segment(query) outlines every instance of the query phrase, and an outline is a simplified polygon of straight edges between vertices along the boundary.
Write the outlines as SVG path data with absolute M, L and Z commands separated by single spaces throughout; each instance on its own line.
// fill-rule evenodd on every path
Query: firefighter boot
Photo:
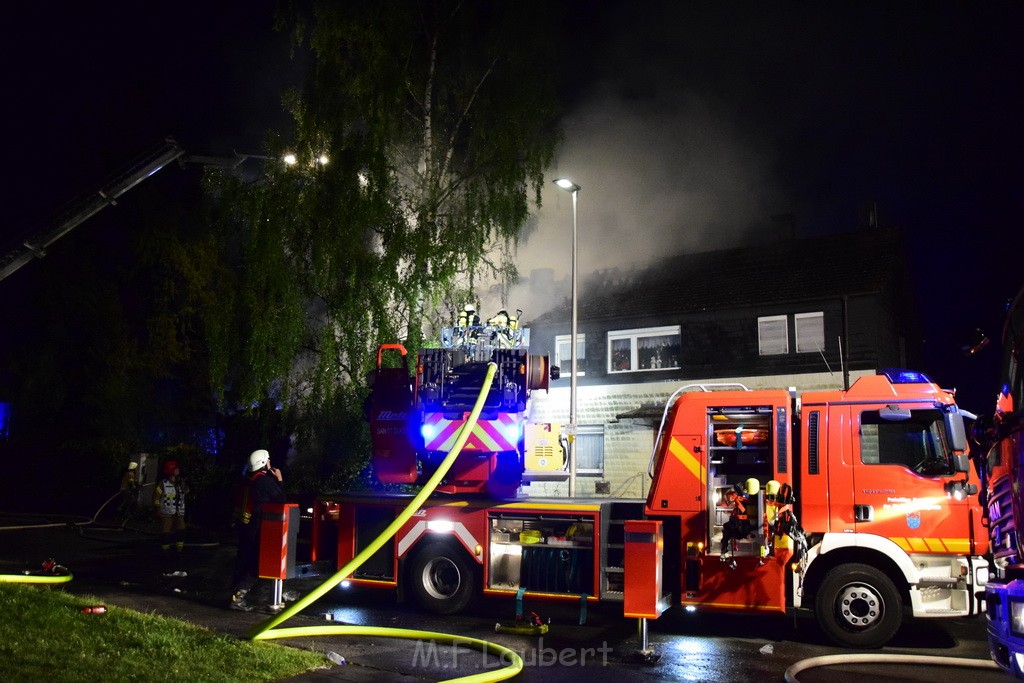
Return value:
M 230 598 L 229 609 L 248 612 L 253 610 L 253 607 L 247 603 L 245 599 L 249 590 L 241 589 L 232 594 L 231 599 Z

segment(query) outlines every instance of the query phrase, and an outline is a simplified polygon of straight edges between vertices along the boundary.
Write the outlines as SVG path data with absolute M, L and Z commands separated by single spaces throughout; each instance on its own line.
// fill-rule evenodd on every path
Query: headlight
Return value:
M 975 587 L 984 587 L 989 582 L 989 568 L 985 566 L 983 567 L 976 567 L 975 572 Z
M 1024 602 L 1018 601 L 1009 601 L 1010 621 L 1010 628 L 1013 633 L 1017 635 L 1024 635 Z

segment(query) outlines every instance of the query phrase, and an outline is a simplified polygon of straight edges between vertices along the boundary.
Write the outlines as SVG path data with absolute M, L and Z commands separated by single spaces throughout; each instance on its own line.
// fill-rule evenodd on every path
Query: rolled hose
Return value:
M 319 586 L 277 615 L 253 628 L 246 636 L 253 640 L 263 640 L 307 636 L 354 635 L 403 638 L 441 641 L 450 644 L 478 647 L 490 654 L 497 655 L 506 667 L 450 680 L 460 683 L 481 683 L 505 680 L 518 674 L 523 669 L 523 661 L 517 653 L 500 645 L 482 640 L 435 632 L 395 628 L 344 625 L 274 628 L 303 610 L 347 578 L 390 539 L 419 509 L 440 483 L 461 451 L 478 419 L 497 368 L 494 363 L 489 363 L 485 378 L 473 409 L 463 425 L 451 450 L 425 485 L 391 524 L 373 541 L 354 558 Z
M 785 672 L 784 680 L 788 683 L 798 683 L 797 674 L 810 669 L 827 666 L 850 664 L 916 664 L 936 666 L 948 666 L 968 668 L 993 669 L 999 670 L 998 666 L 992 660 L 969 659 L 963 658 L 921 655 L 887 655 L 865 654 L 843 654 L 814 657 L 799 661 L 789 667 Z

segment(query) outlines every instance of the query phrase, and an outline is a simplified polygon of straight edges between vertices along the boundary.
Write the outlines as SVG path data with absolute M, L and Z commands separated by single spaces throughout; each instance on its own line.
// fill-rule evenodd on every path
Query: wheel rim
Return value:
M 881 596 L 872 586 L 863 584 L 851 584 L 844 587 L 839 593 L 836 600 L 836 611 L 842 623 L 855 629 L 862 630 L 870 627 L 880 622 L 885 614 L 885 605 Z
M 454 596 L 461 585 L 461 574 L 457 565 L 447 557 L 432 558 L 424 567 L 422 575 L 422 584 L 425 590 L 432 598 L 440 600 L 448 599 Z

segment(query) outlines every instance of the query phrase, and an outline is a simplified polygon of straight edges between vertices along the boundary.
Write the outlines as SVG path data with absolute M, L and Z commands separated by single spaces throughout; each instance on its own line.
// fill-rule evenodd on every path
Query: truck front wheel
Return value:
M 465 552 L 446 543 L 433 542 L 417 550 L 409 570 L 410 588 L 417 603 L 425 609 L 438 614 L 454 614 L 464 609 L 472 597 L 475 587 L 475 571 Z
M 818 621 L 825 632 L 834 642 L 846 647 L 875 648 L 882 646 L 894 636 L 902 623 L 902 601 L 892 581 L 880 570 L 865 564 L 849 564 L 834 568 L 825 575 L 817 595 L 815 610 Z

